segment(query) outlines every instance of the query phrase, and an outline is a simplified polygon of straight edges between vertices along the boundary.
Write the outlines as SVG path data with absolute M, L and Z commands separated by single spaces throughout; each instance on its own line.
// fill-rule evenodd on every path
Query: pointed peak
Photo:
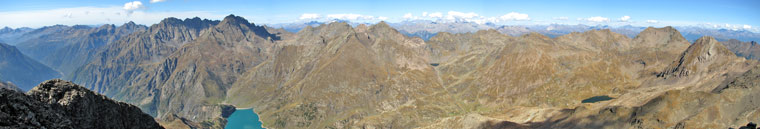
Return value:
M 177 25 L 178 24 L 182 24 L 183 22 L 183 21 L 177 18 L 173 17 L 167 17 L 169 18 L 165 18 L 158 23 L 158 25 L 169 26 Z
M 714 54 L 729 55 L 736 56 L 730 50 L 721 43 L 717 41 L 714 37 L 710 36 L 703 36 L 695 41 L 694 44 L 691 45 L 687 51 L 692 51 L 692 47 L 698 48 L 702 48 L 706 49 L 706 54 L 710 54 L 710 55 Z
M 130 21 L 118 27 L 123 28 L 133 28 L 139 25 L 137 25 L 137 24 L 132 21 Z
M 372 26 L 385 27 L 389 27 L 391 26 L 384 21 L 381 21 L 376 24 Z
M 673 76 L 678 77 L 687 76 L 694 73 L 699 72 L 705 72 L 705 69 L 699 67 L 706 67 L 712 64 L 711 60 L 715 60 L 737 58 L 735 54 L 728 49 L 712 37 L 710 36 L 703 36 L 697 40 L 692 44 L 683 52 L 678 60 L 674 62 L 663 72 L 657 75 L 660 77 L 666 77 Z
M 132 21 L 130 21 L 122 25 L 127 26 L 131 26 L 138 25 Z
M 340 30 L 351 30 L 354 28 L 352 27 L 347 23 L 345 22 L 332 22 L 328 24 L 322 29 L 325 30 L 331 31 Z
M 98 27 L 99 28 L 115 28 L 115 25 L 113 24 L 104 24 Z
M 369 28 L 366 24 L 360 24 L 358 25 L 355 27 L 354 26 L 354 31 L 357 32 L 365 32 L 370 29 Z
M 139 25 L 131 21 L 129 22 L 128 22 L 118 27 L 120 29 L 134 29 L 141 28 L 145 28 L 147 27 L 143 25 Z
M 711 36 L 704 36 L 702 37 L 701 37 L 695 41 L 695 44 L 700 43 L 713 43 L 718 41 L 716 40 L 715 39 L 715 38 Z
M 387 30 L 387 31 L 391 30 L 396 31 L 395 29 L 390 26 L 390 25 L 383 21 L 382 21 L 378 23 L 369 27 L 370 30 Z
M 231 14 L 227 16 L 220 22 L 228 24 L 241 24 L 250 25 L 251 23 L 249 21 L 242 17 L 234 15 L 235 14 Z

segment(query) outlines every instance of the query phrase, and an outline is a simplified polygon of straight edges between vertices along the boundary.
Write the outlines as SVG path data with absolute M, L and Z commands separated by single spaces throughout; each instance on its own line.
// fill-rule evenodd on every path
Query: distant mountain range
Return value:
M 748 59 L 760 60 L 760 46 L 756 41 L 744 42 L 738 40 L 733 39 L 721 42 L 738 56 L 744 57 Z
M 623 34 L 632 38 L 648 27 L 633 26 L 629 25 L 616 27 L 601 25 L 592 26 L 579 24 L 580 25 L 549 24 L 551 25 L 507 25 L 485 24 L 481 24 L 470 22 L 438 22 L 427 20 L 413 20 L 411 21 L 404 21 L 397 23 L 389 23 L 390 25 L 406 35 L 414 37 L 420 37 L 427 40 L 439 32 L 460 33 L 473 33 L 479 30 L 494 29 L 505 34 L 513 36 L 518 36 L 534 32 L 546 35 L 552 38 L 574 32 L 582 32 L 592 30 L 609 29 L 617 33 Z M 714 37 L 719 41 L 726 41 L 732 39 L 736 39 L 742 41 L 760 41 L 760 34 L 744 30 L 736 30 L 709 28 L 696 26 L 676 26 L 675 28 L 681 31 L 684 37 L 688 40 L 692 42 L 703 36 L 710 36 Z M 296 32 L 306 26 L 310 26 L 314 27 L 325 22 L 310 21 L 303 23 L 291 23 L 271 24 L 270 27 L 281 28 L 291 32 Z M 354 27 L 360 23 L 352 23 L 349 21 L 341 21 L 348 22 Z M 341 22 L 336 20 L 330 22 Z M 370 23 L 362 23 L 363 24 L 372 24 Z
M 7 63 L 15 66 L 0 67 L 0 75 L 34 73 L 32 77 L 14 76 L 32 80 L 56 72 L 45 65 L 64 73 L 63 79 L 70 80 L 90 90 L 136 106 L 167 128 L 222 128 L 226 122 L 225 114 L 235 107 L 253 108 L 267 128 L 550 128 L 728 128 L 760 120 L 760 115 L 753 112 L 760 109 L 753 101 L 759 99 L 760 62 L 756 61 L 755 42 L 741 40 L 754 38 L 757 34 L 744 31 L 702 29 L 674 27 L 661 28 L 625 26 L 620 27 L 573 25 L 502 26 L 462 22 L 440 23 L 425 21 L 365 24 L 336 21 L 327 23 L 313 22 L 272 25 L 257 25 L 239 16 L 230 15 L 221 20 L 167 18 L 156 24 L 145 26 L 129 23 L 119 26 L 52 26 L 35 29 L 11 29 L 0 34 L 1 40 L 14 42 L 21 50 L 6 44 L 0 55 L 11 55 Z M 582 101 L 599 96 L 607 96 L 610 100 L 588 103 Z M 0 80 L 18 82 L 1 75 Z M 43 83 L 70 83 L 59 80 Z M 15 65 L 35 67 L 22 69 Z M 3 67 L 18 71 L 2 71 Z

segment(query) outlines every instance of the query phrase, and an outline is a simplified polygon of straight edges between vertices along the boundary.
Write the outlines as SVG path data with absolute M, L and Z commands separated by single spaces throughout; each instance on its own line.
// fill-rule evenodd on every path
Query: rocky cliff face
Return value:
M 102 95 L 92 92 L 81 86 L 65 81 L 56 79 L 43 82 L 39 85 L 25 94 L 10 90 L 0 89 L 0 100 L 4 100 L 0 104 L 0 127 L 15 128 L 121 128 L 163 128 L 150 116 L 144 113 L 138 108 L 129 104 L 112 100 Z

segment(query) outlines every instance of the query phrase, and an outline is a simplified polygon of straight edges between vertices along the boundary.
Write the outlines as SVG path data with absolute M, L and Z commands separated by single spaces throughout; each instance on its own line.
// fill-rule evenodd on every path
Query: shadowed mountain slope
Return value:
M 58 72 L 36 61 L 21 53 L 16 47 L 2 43 L 0 43 L 0 80 L 9 81 L 24 90 L 28 90 L 35 86 L 39 82 L 49 79 L 58 77 L 62 76 Z

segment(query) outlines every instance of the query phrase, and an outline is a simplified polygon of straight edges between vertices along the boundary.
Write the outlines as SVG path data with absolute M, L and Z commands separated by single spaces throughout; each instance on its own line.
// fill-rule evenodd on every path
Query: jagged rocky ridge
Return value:
M 144 113 L 138 108 L 129 104 L 112 100 L 107 97 L 93 92 L 85 88 L 67 81 L 55 79 L 55 80 L 47 80 L 25 94 L 18 91 L 4 89 L 0 89 L 0 117 L 0 128 L 79 128 L 83 129 L 104 128 L 163 128 L 150 116 Z

